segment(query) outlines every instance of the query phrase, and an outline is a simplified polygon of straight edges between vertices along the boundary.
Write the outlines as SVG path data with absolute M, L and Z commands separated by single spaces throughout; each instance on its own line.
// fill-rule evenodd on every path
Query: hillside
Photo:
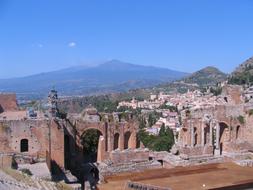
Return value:
M 228 83 L 229 82 L 231 84 L 235 84 L 242 85 L 247 84 L 252 85 L 253 83 L 253 57 L 250 58 L 241 64 L 233 71 L 229 77 Z
M 210 86 L 216 85 L 216 84 L 225 80 L 226 80 L 227 76 L 226 74 L 222 72 L 218 69 L 214 67 L 209 66 L 209 67 L 204 68 L 198 71 L 183 79 L 182 81 L 189 84 L 196 84 L 201 87 Z
M 20 78 L 4 79 L 0 80 L 0 92 L 16 92 L 19 97 L 27 98 L 28 97 L 38 98 L 45 97 L 50 89 L 54 87 L 59 91 L 61 95 L 66 95 L 70 96 L 75 95 L 89 95 L 129 91 L 127 90 L 138 88 L 148 87 L 159 84 L 164 82 L 168 82 L 179 79 L 188 75 L 187 73 L 180 72 L 168 69 L 149 66 L 136 65 L 116 60 L 113 60 L 94 67 L 73 67 L 57 71 L 39 74 Z
M 214 86 L 219 82 L 221 82 L 227 79 L 227 75 L 216 68 L 214 67 L 210 67 L 210 66 L 197 71 L 190 75 L 182 79 L 173 82 L 160 84 L 161 85 L 156 86 L 153 90 L 160 91 L 168 92 L 168 93 L 173 92 L 177 92 L 184 93 L 188 91 L 186 90 L 193 90 L 198 89 L 209 86 Z

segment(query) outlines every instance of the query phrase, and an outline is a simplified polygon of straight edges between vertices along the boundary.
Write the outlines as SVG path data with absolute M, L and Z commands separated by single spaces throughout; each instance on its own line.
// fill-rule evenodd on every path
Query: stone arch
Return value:
M 28 152 L 29 150 L 29 143 L 28 139 L 21 139 L 20 144 L 20 152 Z
M 85 127 L 87 126 L 81 127 L 84 129 L 80 130 L 79 131 L 80 136 L 83 136 L 83 134 L 90 130 L 95 130 L 99 131 L 102 135 L 103 136 L 105 136 L 105 127 L 103 126 L 95 125 L 91 125 L 93 126 Z
M 195 147 L 198 143 L 198 138 L 197 129 L 198 128 L 194 127 L 194 145 Z
M 204 145 L 208 144 L 210 139 L 210 125 L 206 124 L 204 128 Z
M 228 127 L 227 123 L 223 122 L 220 122 L 219 125 L 220 128 L 219 131 L 220 129 L 219 134 L 219 142 L 220 150 L 220 154 L 222 154 L 224 147 L 224 142 L 228 141 L 228 137 L 229 139 L 228 134 L 229 136 L 228 131 L 229 127 Z
M 240 139 L 241 137 L 241 126 L 239 125 L 237 125 L 236 130 L 236 139 Z
M 81 136 L 81 143 L 83 147 L 83 161 L 86 163 L 92 162 L 91 163 L 97 162 L 98 152 L 105 152 L 105 144 L 103 146 L 99 147 L 100 140 L 100 136 L 103 136 L 103 134 L 99 129 L 95 128 L 89 128 L 85 130 Z M 99 148 L 101 148 L 104 150 L 99 150 Z M 103 143 L 106 143 L 105 140 Z
M 119 144 L 120 140 L 119 141 L 120 137 L 120 134 L 119 133 L 115 133 L 114 135 L 114 139 L 113 150 L 115 150 L 119 148 Z
M 130 144 L 130 141 L 131 133 L 132 132 L 128 131 L 124 133 L 124 149 L 128 149 Z

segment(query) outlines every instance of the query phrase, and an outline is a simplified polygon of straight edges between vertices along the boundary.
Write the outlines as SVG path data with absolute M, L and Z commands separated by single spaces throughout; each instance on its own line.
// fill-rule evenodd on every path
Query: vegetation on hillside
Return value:
M 222 87 L 216 86 L 218 87 L 211 87 L 210 90 L 211 93 L 216 96 L 220 95 L 222 92 Z
M 228 81 L 229 84 L 245 85 L 245 84 L 249 85 L 253 85 L 253 57 L 251 58 L 250 58 L 243 63 L 229 76 Z
M 162 105 L 158 108 L 163 109 L 168 109 L 172 112 L 178 112 L 178 110 L 176 106 L 166 105 L 166 103 Z

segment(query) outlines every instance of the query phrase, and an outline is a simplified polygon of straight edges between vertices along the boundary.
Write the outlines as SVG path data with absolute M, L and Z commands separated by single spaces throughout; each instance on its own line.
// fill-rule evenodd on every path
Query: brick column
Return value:
M 134 149 L 136 149 L 136 134 L 137 133 L 133 132 L 132 133 L 129 140 L 130 144 L 129 143 L 129 148 Z
M 119 150 L 123 151 L 121 150 L 124 150 L 124 126 L 121 125 L 120 128 L 121 126 L 119 137 L 119 148 L 118 146 Z
M 220 135 L 220 127 L 218 123 L 216 126 L 216 149 L 220 149 L 220 141 L 219 143 Z
M 107 132 L 108 130 L 107 135 L 107 144 L 108 152 L 111 152 L 113 149 L 113 144 L 114 146 L 113 142 L 114 138 L 113 140 L 114 137 L 111 128 L 112 130 L 112 125 L 111 127 L 109 126 L 108 125 Z
M 105 138 L 101 135 L 99 138 L 98 148 L 97 155 L 97 162 L 102 162 L 105 158 Z

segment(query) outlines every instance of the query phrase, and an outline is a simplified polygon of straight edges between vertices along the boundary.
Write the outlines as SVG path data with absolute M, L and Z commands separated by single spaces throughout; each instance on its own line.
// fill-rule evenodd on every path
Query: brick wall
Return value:
M 5 111 L 14 111 L 18 110 L 17 100 L 16 99 L 16 95 L 14 94 L 0 94 L 0 105 L 4 112 Z

